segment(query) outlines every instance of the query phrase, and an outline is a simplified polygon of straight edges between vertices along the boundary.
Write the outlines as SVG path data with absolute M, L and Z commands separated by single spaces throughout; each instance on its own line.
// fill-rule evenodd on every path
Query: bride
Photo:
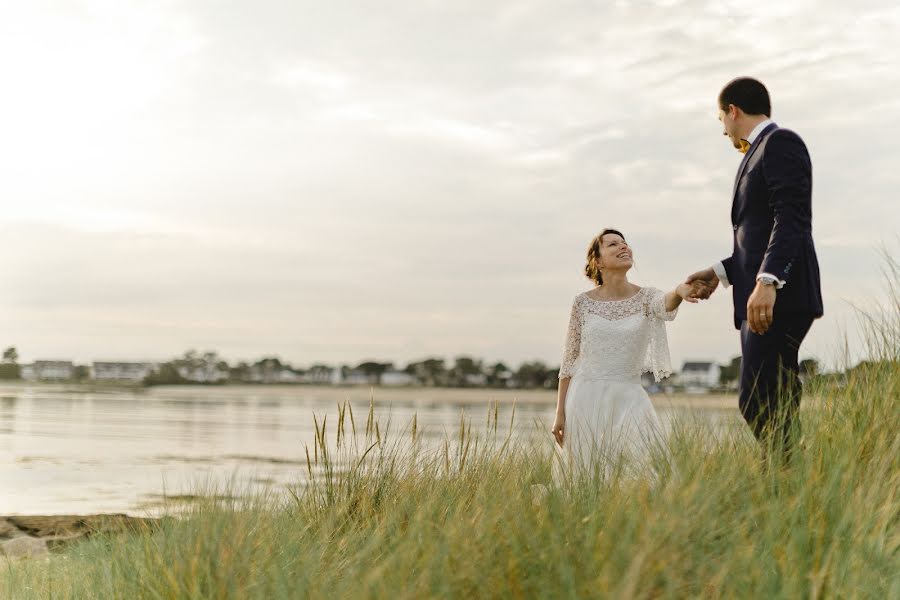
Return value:
M 627 273 L 633 266 L 633 254 L 622 233 L 612 229 L 605 229 L 589 245 L 585 274 L 598 285 L 574 298 L 560 373 L 556 417 L 551 431 L 556 441 L 559 461 L 553 466 L 566 468 L 571 473 L 609 475 L 618 464 L 630 471 L 647 467 L 655 444 L 660 440 L 660 421 L 640 381 L 642 372 L 652 372 L 657 382 L 672 373 L 664 321 L 673 320 L 682 301 L 697 302 L 692 296 L 693 286 L 683 283 L 667 294 L 653 287 L 640 287 L 628 281 Z

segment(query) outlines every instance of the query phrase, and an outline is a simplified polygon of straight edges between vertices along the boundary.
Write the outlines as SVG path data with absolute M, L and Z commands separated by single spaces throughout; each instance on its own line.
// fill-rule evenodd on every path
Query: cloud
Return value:
M 730 252 L 729 194 L 739 157 L 722 139 L 714 99 L 722 84 L 737 74 L 757 74 L 772 90 L 776 121 L 801 133 L 814 159 L 815 228 L 826 282 L 826 319 L 816 324 L 804 352 L 825 355 L 852 314 L 844 302 L 878 290 L 878 262 L 869 246 L 895 235 L 900 212 L 891 198 L 900 181 L 895 155 L 899 49 L 893 40 L 900 9 L 885 0 L 853 3 L 623 2 L 592 4 L 531 0 L 500 6 L 478 2 L 372 3 L 258 2 L 250 12 L 239 2 L 23 5 L 0 26 L 0 56 L 15 56 L 0 110 L 17 115 L 0 146 L 0 192 L 5 208 L 3 269 L 7 291 L 0 295 L 0 327 L 26 357 L 67 353 L 79 358 L 172 355 L 189 346 L 207 346 L 241 358 L 276 350 L 297 363 L 377 357 L 401 361 L 431 353 L 483 352 L 488 359 L 557 361 L 571 298 L 588 284 L 581 274 L 584 246 L 605 225 L 626 230 L 638 253 L 637 282 L 662 287 Z M 727 293 L 701 307 L 687 307 L 670 329 L 674 358 L 726 358 L 737 352 Z

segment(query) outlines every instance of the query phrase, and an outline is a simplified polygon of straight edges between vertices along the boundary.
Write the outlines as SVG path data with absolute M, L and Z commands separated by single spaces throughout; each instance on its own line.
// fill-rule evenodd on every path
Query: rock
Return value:
M 0 555 L 21 557 L 46 555 L 50 551 L 57 551 L 66 545 L 94 534 L 117 534 L 155 529 L 172 517 L 154 518 L 131 517 L 123 514 L 98 514 L 94 515 L 10 516 L 0 516 Z
M 35 537 L 64 536 L 73 536 L 88 535 L 94 533 L 117 533 L 137 530 L 143 527 L 155 525 L 158 521 L 154 519 L 132 517 L 122 514 L 102 514 L 98 515 L 11 516 L 6 517 L 7 521 L 20 530 Z
M 19 530 L 6 519 L 0 519 L 0 539 L 5 539 L 13 537 L 18 534 L 19 534 Z
M 19 558 L 41 556 L 47 555 L 49 552 L 46 542 L 42 539 L 26 536 L 21 536 L 6 541 L 0 544 L 0 549 L 4 555 L 14 558 Z

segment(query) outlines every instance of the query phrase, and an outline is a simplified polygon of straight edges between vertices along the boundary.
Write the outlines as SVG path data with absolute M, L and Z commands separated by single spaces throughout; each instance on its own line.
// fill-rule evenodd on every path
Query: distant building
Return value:
M 487 376 L 481 372 L 476 374 L 465 374 L 464 379 L 465 385 L 469 386 L 478 387 L 483 387 L 487 385 Z
M 388 386 L 409 386 L 417 383 L 417 378 L 410 374 L 400 371 L 387 371 L 381 375 L 381 385 Z
M 494 373 L 494 380 L 502 387 L 514 387 L 510 384 L 514 381 L 514 374 L 508 369 L 502 369 Z
M 684 387 L 686 391 L 693 393 L 704 393 L 719 385 L 720 373 L 720 366 L 714 362 L 685 362 L 681 371 L 679 378 L 679 383 Z
M 277 375 L 277 383 L 299 383 L 303 381 L 303 373 L 289 368 L 282 368 Z
M 313 365 L 301 378 L 302 383 L 317 384 L 332 384 L 339 383 L 340 375 L 339 369 L 323 365 Z
M 245 381 L 256 383 L 272 384 L 279 383 L 297 383 L 305 381 L 304 375 L 293 370 L 287 367 L 275 368 L 259 365 L 253 365 L 250 369 Z
M 121 381 L 138 382 L 142 381 L 151 373 L 155 370 L 156 365 L 152 363 L 134 362 L 94 362 L 92 366 L 92 376 L 95 381 Z
M 340 384 L 347 385 L 377 385 L 377 376 L 369 375 L 363 371 L 354 369 L 346 373 L 339 381 Z
M 75 368 L 72 361 L 45 360 L 39 360 L 29 365 L 22 365 L 20 371 L 20 375 L 23 379 L 37 381 L 67 381 L 73 379 Z
M 181 377 L 191 382 L 204 383 L 218 383 L 227 380 L 229 373 L 215 366 L 210 365 L 203 367 L 178 367 L 177 371 Z

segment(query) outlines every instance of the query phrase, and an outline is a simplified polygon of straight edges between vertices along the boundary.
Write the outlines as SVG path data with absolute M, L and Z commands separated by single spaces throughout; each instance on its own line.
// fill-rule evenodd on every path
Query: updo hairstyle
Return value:
M 600 234 L 593 239 L 587 251 L 587 259 L 585 267 L 585 275 L 598 285 L 603 285 L 602 274 L 599 268 L 597 268 L 597 263 L 600 258 L 600 250 L 603 236 L 610 234 L 616 234 L 625 239 L 623 234 L 617 230 L 613 229 L 604 229 Z

